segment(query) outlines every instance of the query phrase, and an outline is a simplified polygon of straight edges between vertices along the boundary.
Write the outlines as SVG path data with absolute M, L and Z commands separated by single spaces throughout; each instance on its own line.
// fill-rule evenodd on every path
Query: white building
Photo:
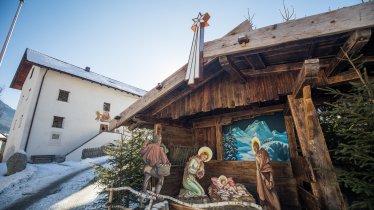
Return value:
M 17 151 L 25 151 L 29 159 L 33 156 L 47 155 L 64 157 L 72 152 L 77 154 L 67 159 L 79 159 L 81 150 L 85 147 L 100 147 L 109 141 L 113 141 L 119 135 L 102 132 L 106 130 L 110 119 L 114 117 L 144 94 L 146 92 L 140 89 L 103 76 L 90 71 L 88 67 L 83 69 L 32 50 L 26 49 L 10 87 L 22 91 L 9 134 L 4 154 L 4 162 Z

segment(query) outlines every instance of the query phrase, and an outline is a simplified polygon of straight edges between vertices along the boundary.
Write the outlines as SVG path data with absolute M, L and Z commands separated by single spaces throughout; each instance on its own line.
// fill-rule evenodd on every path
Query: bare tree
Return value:
M 255 15 L 255 13 L 253 13 L 252 17 L 249 10 L 249 9 L 248 7 L 247 16 L 244 16 L 247 21 L 248 19 L 249 23 L 249 30 L 252 30 L 256 28 L 254 25 L 253 20 L 253 19 Z
M 279 10 L 282 17 L 283 18 L 283 22 L 287 22 L 287 21 L 296 19 L 296 15 L 293 7 L 291 4 L 292 11 L 290 11 L 290 9 L 285 6 L 285 1 L 283 0 L 283 11 Z

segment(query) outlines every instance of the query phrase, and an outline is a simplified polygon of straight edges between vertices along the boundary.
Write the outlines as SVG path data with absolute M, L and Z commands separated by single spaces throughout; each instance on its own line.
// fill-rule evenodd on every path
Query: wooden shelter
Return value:
M 289 161 L 276 161 L 272 162 L 277 192 L 283 209 L 299 209 L 303 207 L 310 209 L 344 209 L 344 203 L 340 188 L 336 183 L 336 179 L 315 106 L 329 99 L 317 88 L 329 86 L 345 88 L 348 82 L 357 80 L 358 76 L 342 58 L 345 51 L 350 56 L 362 55 L 359 61 L 368 67 L 374 67 L 374 39 L 372 35 L 374 27 L 374 1 L 325 13 L 277 24 L 250 31 L 246 20 L 222 38 L 204 43 L 204 64 L 203 77 L 191 87 L 185 82 L 186 65 L 181 68 L 125 110 L 114 120 L 110 122 L 110 130 L 125 124 L 131 128 L 142 126 L 154 127 L 156 133 L 161 133 L 163 143 L 169 147 L 182 146 L 209 146 L 214 152 L 213 160 L 206 164 L 206 175 L 200 183 L 207 189 L 210 177 L 222 174 L 233 177 L 238 182 L 243 183 L 252 194 L 256 195 L 256 167 L 254 161 L 227 161 L 224 156 L 223 135 L 223 128 L 235 122 L 260 116 L 271 116 L 275 113 L 281 113 L 284 119 L 284 123 L 288 138 L 289 152 Z M 171 174 L 166 180 L 162 193 L 175 196 L 181 187 L 184 165 L 172 166 Z M 245 44 L 238 44 L 238 37 L 247 37 L 249 42 Z M 169 158 L 174 159 L 172 150 Z

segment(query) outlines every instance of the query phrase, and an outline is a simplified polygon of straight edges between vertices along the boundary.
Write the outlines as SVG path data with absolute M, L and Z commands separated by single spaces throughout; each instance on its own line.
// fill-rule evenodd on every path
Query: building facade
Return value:
M 100 132 L 107 131 L 109 121 L 117 114 L 126 107 L 130 105 L 145 93 L 145 91 L 97 74 L 89 70 L 89 68 L 83 69 L 50 57 L 32 50 L 27 49 L 23 58 L 14 77 L 11 87 L 22 91 L 20 97 L 9 135 L 8 140 L 4 154 L 4 160 L 6 160 L 13 154 L 18 151 L 26 151 L 28 158 L 33 156 L 44 155 L 66 156 L 68 153 L 97 136 Z M 103 146 L 98 143 L 97 147 Z

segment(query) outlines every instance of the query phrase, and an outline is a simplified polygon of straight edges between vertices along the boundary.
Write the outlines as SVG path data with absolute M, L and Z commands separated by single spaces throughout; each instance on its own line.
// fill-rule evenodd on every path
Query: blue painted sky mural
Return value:
M 284 123 L 284 117 L 282 113 L 277 113 L 273 115 L 257 117 L 252 119 L 236 121 L 232 124 L 223 127 L 224 160 L 237 160 L 254 161 L 254 155 L 252 149 L 252 139 L 256 137 L 260 140 L 261 146 L 263 148 L 268 152 L 271 160 L 274 161 L 289 161 L 289 148 L 287 135 Z

